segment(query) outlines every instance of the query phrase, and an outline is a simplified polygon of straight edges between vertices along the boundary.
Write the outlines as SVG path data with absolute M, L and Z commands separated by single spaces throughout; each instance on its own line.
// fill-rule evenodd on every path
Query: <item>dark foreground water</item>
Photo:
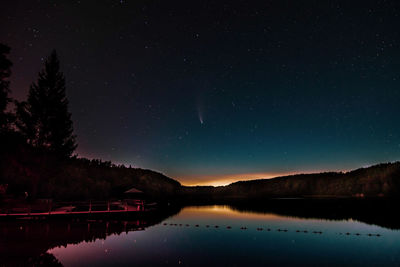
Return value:
M 2 225 L 1 257 L 3 265 L 27 265 L 48 264 L 70 266 L 147 266 L 170 265 L 197 266 L 251 266 L 282 265 L 400 265 L 400 231 L 351 219 L 335 220 L 304 218 L 266 213 L 240 211 L 227 206 L 184 207 L 175 214 L 166 214 L 156 219 L 117 221 L 89 220 L 45 222 L 15 222 Z

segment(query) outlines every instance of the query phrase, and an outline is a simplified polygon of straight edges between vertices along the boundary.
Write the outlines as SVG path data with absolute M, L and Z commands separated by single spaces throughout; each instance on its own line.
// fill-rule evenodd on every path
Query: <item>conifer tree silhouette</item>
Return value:
M 52 152 L 62 157 L 69 157 L 77 147 L 76 142 L 76 137 L 73 133 L 73 124 L 71 118 L 71 114 L 68 110 L 68 100 L 66 96 L 65 78 L 63 74 L 60 70 L 60 66 L 56 51 L 53 51 L 50 56 L 46 59 L 44 69 L 39 73 L 39 77 L 37 83 L 33 83 L 30 88 L 27 101 L 23 102 L 17 103 L 17 117 L 16 126 L 25 137 L 28 143 L 33 146 Z
M 12 100 L 8 97 L 9 91 L 9 85 L 10 83 L 8 79 L 11 74 L 11 70 L 12 62 L 5 56 L 10 53 L 10 48 L 6 45 L 0 43 L 0 132 L 7 130 L 11 119 L 11 114 L 6 111 L 8 103 Z

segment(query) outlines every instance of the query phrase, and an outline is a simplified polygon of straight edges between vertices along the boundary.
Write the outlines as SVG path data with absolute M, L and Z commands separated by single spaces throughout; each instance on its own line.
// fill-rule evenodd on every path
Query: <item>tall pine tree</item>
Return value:
M 0 43 L 0 132 L 8 130 L 8 126 L 10 121 L 11 114 L 6 111 L 8 103 L 12 100 L 8 97 L 9 91 L 9 78 L 11 74 L 11 70 L 10 69 L 12 65 L 11 61 L 5 56 L 10 53 L 10 47 Z
M 16 126 L 25 137 L 28 143 L 35 147 L 41 148 L 54 153 L 62 157 L 70 157 L 76 147 L 76 137 L 73 133 L 73 124 L 71 118 L 71 114 L 68 110 L 68 101 L 66 97 L 65 79 L 63 74 L 60 70 L 60 64 L 56 53 L 54 50 L 45 62 L 44 68 L 39 74 L 38 82 L 32 84 L 29 91 L 28 100 L 24 102 L 17 103 L 17 117 Z

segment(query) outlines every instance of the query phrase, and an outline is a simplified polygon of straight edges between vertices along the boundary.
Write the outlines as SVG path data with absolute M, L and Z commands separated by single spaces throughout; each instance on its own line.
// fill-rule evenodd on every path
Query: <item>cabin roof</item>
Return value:
M 134 193 L 143 193 L 143 192 L 135 188 L 132 188 L 124 192 L 125 194 Z

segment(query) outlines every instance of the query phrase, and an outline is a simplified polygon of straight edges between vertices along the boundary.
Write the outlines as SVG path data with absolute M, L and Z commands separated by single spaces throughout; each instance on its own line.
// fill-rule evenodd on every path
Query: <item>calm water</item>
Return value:
M 138 221 L 122 222 L 113 222 L 91 221 L 52 224 L 46 226 L 42 223 L 37 224 L 38 230 L 32 225 L 23 225 L 14 229 L 23 233 L 19 238 L 23 244 L 9 240 L 9 244 L 15 244 L 14 250 L 2 255 L 7 258 L 6 263 L 13 263 L 22 249 L 34 249 L 35 245 L 34 241 L 45 244 L 37 251 L 41 256 L 35 259 L 32 255 L 25 259 L 29 262 L 52 263 L 60 263 L 65 266 L 149 266 L 166 265 L 201 266 L 239 266 L 294 265 L 400 265 L 400 230 L 394 230 L 349 219 L 341 220 L 306 219 L 279 215 L 270 213 L 261 213 L 238 211 L 226 206 L 204 206 L 200 207 L 185 207 L 174 215 L 151 222 Z M 5 236 L 16 235 L 10 228 Z M 30 236 L 32 232 L 43 232 L 36 237 Z

